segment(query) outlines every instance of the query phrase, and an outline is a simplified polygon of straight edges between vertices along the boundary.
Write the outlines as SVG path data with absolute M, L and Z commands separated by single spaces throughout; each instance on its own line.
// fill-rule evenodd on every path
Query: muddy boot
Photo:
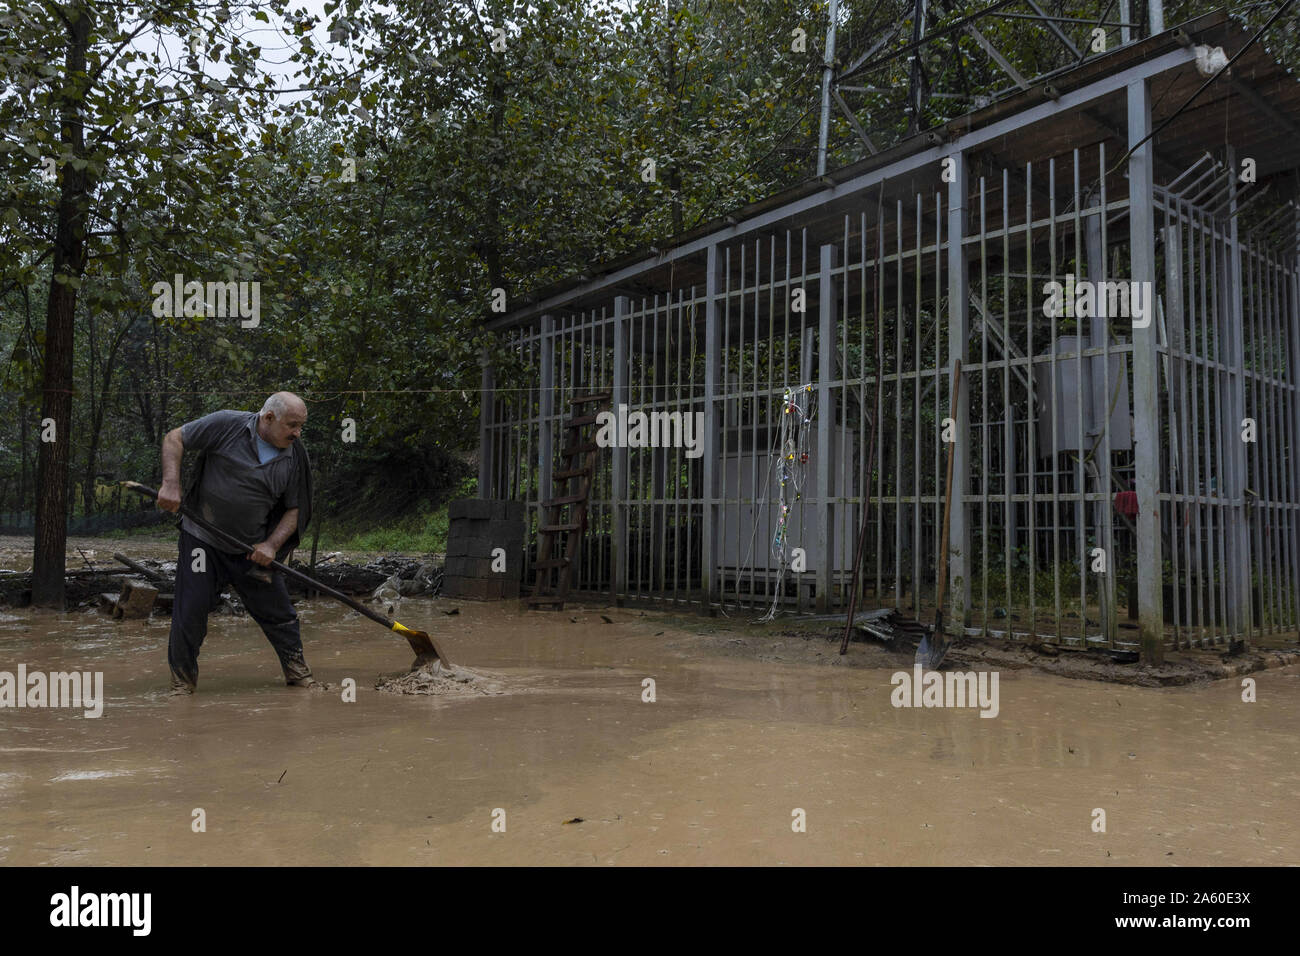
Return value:
M 325 685 L 314 679 L 309 668 L 302 657 L 299 656 L 286 664 L 282 663 L 282 667 L 286 681 L 286 686 L 305 688 L 315 690 L 326 690 Z
M 196 685 L 183 680 L 172 674 L 170 690 L 167 695 L 169 697 L 187 697 L 192 696 L 196 688 Z
M 328 689 L 328 685 L 316 680 L 310 676 L 304 678 L 287 681 L 286 686 L 290 687 L 303 688 L 315 691 L 324 691 Z

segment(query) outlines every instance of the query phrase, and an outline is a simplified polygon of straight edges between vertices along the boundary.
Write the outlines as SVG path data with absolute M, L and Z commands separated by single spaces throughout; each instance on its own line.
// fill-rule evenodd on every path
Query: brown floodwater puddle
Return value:
M 378 693 L 375 682 L 410 665 L 407 644 L 348 610 L 323 601 L 300 603 L 308 662 L 334 690 L 320 693 L 284 688 L 275 656 L 252 620 L 213 616 L 201 661 L 200 691 L 190 699 L 167 699 L 167 618 L 119 623 L 93 613 L 0 612 L 0 671 L 103 671 L 103 717 L 88 720 L 79 709 L 0 708 L 0 863 L 6 864 L 918 864 L 1295 864 L 1300 862 L 1300 667 L 1255 673 L 1258 703 L 1243 703 L 1240 680 L 1158 690 L 1072 681 L 1029 671 L 1000 672 L 998 716 L 982 719 L 977 709 L 895 708 L 890 668 L 812 664 L 716 654 L 664 615 L 612 608 L 529 614 L 509 605 L 410 599 L 398 619 L 432 633 L 457 663 L 500 684 L 502 695 L 447 699 Z M 356 702 L 342 700 L 346 678 L 356 681 Z M 655 702 L 644 702 L 644 679 L 654 679 Z M 1096 809 L 1105 810 L 1105 832 L 1093 832 Z M 806 832 L 791 829 L 801 810 Z M 193 832 L 198 809 L 207 830 Z

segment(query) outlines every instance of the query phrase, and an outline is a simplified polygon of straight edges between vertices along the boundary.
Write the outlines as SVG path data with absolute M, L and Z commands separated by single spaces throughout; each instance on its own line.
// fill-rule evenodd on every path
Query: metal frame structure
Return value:
M 942 513 L 945 429 L 955 442 L 947 617 L 968 634 L 1128 651 L 1158 662 L 1167 649 L 1226 646 L 1260 636 L 1295 633 L 1300 620 L 1300 481 L 1292 456 L 1300 444 L 1300 218 L 1289 196 L 1300 179 L 1300 146 L 1253 98 L 1288 116 L 1300 105 L 1300 87 L 1258 49 L 1197 108 L 1174 112 L 1202 82 L 1189 41 L 1240 50 L 1248 38 L 1220 13 L 1129 45 L 1028 90 L 677 239 L 672 248 L 614 263 L 581 281 L 539 294 L 491 324 L 514 359 L 507 369 L 484 365 L 480 486 L 483 496 L 526 500 L 537 515 L 569 397 L 611 388 L 615 406 L 700 417 L 700 447 L 610 447 L 592 489 L 588 533 L 573 588 L 613 600 L 675 602 L 730 613 L 772 605 L 829 612 L 846 605 L 863 501 L 872 500 L 862 583 L 866 600 L 920 614 L 933 602 Z M 782 575 L 769 546 L 781 519 L 774 481 L 784 449 L 776 439 L 792 387 L 816 390 L 808 480 L 784 525 L 807 570 Z M 1108 284 L 1053 317 L 1043 311 L 1049 282 Z M 1147 291 L 1146 322 L 1125 313 L 1124 288 Z M 954 360 L 964 375 L 954 422 L 946 422 Z M 1257 158 L 1259 181 L 1244 186 L 1236 175 L 1241 156 Z M 1205 128 L 1233 117 L 1231 147 Z M 1257 441 L 1242 440 L 1251 418 Z
M 908 136 L 920 132 L 923 102 L 961 101 L 981 103 L 995 101 L 1010 91 L 1031 89 L 1034 85 L 1048 84 L 1054 76 L 1076 68 L 1106 51 L 1092 49 L 1092 31 L 1102 30 L 1108 43 L 1130 44 L 1139 24 L 1131 21 L 1131 0 L 1098 3 L 1095 19 L 1082 19 L 1048 11 L 1049 0 L 994 0 L 971 13 L 955 17 L 954 0 L 915 0 L 910 20 L 911 34 L 902 44 L 904 21 L 890 26 L 865 51 L 838 71 L 837 26 L 839 15 L 838 0 L 831 0 L 823 69 L 817 174 L 826 172 L 830 132 L 831 104 L 835 104 L 868 154 L 880 152 L 876 139 L 868 134 L 857 114 L 868 105 L 887 114 L 900 106 L 907 119 Z M 1013 84 L 1006 91 L 976 97 L 964 90 L 925 90 L 926 59 L 932 64 L 960 57 L 966 39 Z M 1004 38 L 1009 25 L 1016 28 L 1009 42 L 1019 45 L 1047 39 L 1046 48 L 1032 56 L 1036 69 L 1022 71 L 985 35 L 995 24 Z M 1164 32 L 1163 0 L 1148 0 L 1146 5 L 1152 35 Z M 888 71 L 902 61 L 908 65 L 905 87 L 888 75 Z M 1062 27 L 1087 30 L 1089 40 L 1077 45 Z M 886 78 L 876 84 L 862 85 L 884 73 Z M 938 6 L 940 17 L 932 16 L 931 6 Z

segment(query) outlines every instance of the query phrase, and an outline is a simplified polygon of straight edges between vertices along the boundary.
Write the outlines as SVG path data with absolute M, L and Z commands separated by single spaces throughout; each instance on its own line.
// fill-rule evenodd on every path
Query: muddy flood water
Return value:
M 103 716 L 88 719 L 80 709 L 0 708 L 0 864 L 1076 864 L 1300 864 L 1300 667 L 1255 673 L 1258 702 L 1243 703 L 1240 679 L 1163 689 L 1117 686 L 1021 670 L 1000 672 L 997 716 L 981 718 L 979 708 L 895 708 L 890 677 L 910 660 L 885 661 L 857 643 L 842 660 L 834 643 L 749 628 L 743 619 L 695 619 L 619 608 L 575 607 L 554 615 L 501 604 L 411 599 L 402 603 L 397 619 L 432 632 L 455 662 L 489 680 L 501 693 L 445 698 L 380 694 L 375 681 L 411 664 L 406 642 L 325 599 L 299 603 L 308 660 L 329 693 L 285 688 L 271 648 L 251 619 L 213 616 L 194 698 L 167 698 L 167 617 L 118 623 L 99 613 L 0 612 L 0 671 L 103 671 Z M 342 700 L 344 679 L 356 681 L 355 703 Z

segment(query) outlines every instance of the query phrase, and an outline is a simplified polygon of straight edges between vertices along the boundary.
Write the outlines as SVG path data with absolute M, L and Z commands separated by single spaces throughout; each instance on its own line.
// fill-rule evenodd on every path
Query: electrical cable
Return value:
M 1140 148 L 1163 130 L 1186 109 L 1211 85 L 1221 76 L 1230 71 L 1233 64 L 1253 46 L 1283 13 L 1293 4 L 1296 0 L 1283 0 L 1273 14 L 1246 44 L 1231 57 L 1223 68 L 1213 74 L 1180 106 L 1138 142 L 1127 150 L 1105 175 L 1108 176 L 1118 170 L 1131 156 L 1134 151 Z

